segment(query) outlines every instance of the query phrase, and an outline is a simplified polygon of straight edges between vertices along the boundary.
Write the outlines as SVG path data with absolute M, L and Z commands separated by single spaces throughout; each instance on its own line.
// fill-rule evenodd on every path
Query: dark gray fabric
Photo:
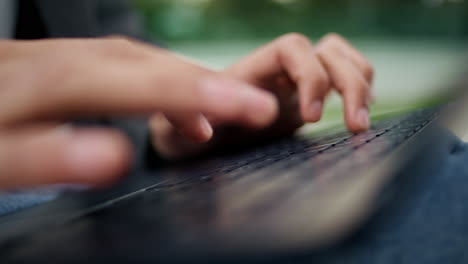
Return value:
M 54 38 L 59 37 L 93 37 L 98 35 L 98 25 L 96 0 L 69 0 L 65 1 L 55 0 L 40 0 L 35 2 L 41 13 L 44 24 L 46 25 L 49 36 Z
M 117 34 L 140 38 L 144 37 L 140 18 L 131 8 L 128 0 L 69 0 L 65 1 L 61 0 L 40 0 L 36 2 L 45 23 L 48 29 L 49 37 L 93 37 Z
M 15 6 L 15 1 L 13 0 L 1 0 L 0 3 L 0 39 L 7 39 L 12 37 L 14 21 L 15 17 L 14 14 Z
M 98 33 L 101 35 L 122 34 L 143 40 L 146 39 L 142 19 L 136 12 L 131 12 L 132 8 L 127 0 L 99 0 L 97 5 Z

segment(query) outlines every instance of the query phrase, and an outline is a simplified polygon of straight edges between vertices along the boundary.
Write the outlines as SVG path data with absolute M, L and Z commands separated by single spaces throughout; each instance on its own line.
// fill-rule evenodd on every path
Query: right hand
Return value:
M 336 34 L 327 34 L 314 45 L 307 37 L 296 33 L 291 33 L 280 37 L 264 45 L 243 57 L 223 71 L 225 75 L 240 81 L 248 83 L 275 95 L 279 104 L 279 113 L 273 125 L 255 129 L 236 127 L 210 116 L 206 116 L 215 130 L 215 137 L 204 136 L 198 130 L 194 130 L 192 124 L 203 120 L 203 116 L 191 114 L 175 115 L 155 115 L 150 122 L 154 146 L 163 157 L 170 159 L 178 159 L 189 156 L 193 156 L 220 147 L 225 148 L 231 146 L 237 147 L 252 143 L 269 141 L 278 137 L 291 135 L 306 122 L 318 122 L 321 118 L 325 98 L 333 90 L 339 93 L 343 100 L 345 123 L 351 132 L 357 133 L 367 130 L 369 126 L 369 104 L 372 100 L 372 84 L 374 73 L 373 67 L 363 54 L 355 48 L 344 38 Z M 259 113 L 258 118 L 264 117 Z
M 120 132 L 111 129 L 97 128 L 75 128 L 65 125 L 68 121 L 83 117 L 146 114 L 161 112 L 178 115 L 186 113 L 203 113 L 218 119 L 242 124 L 253 127 L 262 127 L 274 121 L 277 114 L 277 102 L 273 95 L 245 83 L 227 77 L 211 70 L 189 63 L 170 53 L 160 49 L 118 38 L 87 40 L 0 41 L 0 189 L 41 184 L 62 183 L 103 184 L 111 182 L 128 169 L 132 154 L 127 140 Z M 205 137 L 213 132 L 201 119 L 189 125 Z

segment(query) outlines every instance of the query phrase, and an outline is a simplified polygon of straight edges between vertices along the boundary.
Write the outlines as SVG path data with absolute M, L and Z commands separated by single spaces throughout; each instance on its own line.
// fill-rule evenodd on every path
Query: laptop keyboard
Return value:
M 131 241 L 152 241 L 151 245 L 165 245 L 169 243 L 189 243 L 194 239 L 208 234 L 216 236 L 217 232 L 235 230 L 236 226 L 246 222 L 257 221 L 279 216 L 287 218 L 290 212 L 277 209 L 294 207 L 304 194 L 310 194 L 311 190 L 325 193 L 328 188 L 322 188 L 324 183 L 351 176 L 354 169 L 376 163 L 426 126 L 438 115 L 439 109 L 430 109 L 374 122 L 368 132 L 357 134 L 351 134 L 342 129 L 330 131 L 325 135 L 317 134 L 288 138 L 239 153 L 197 162 L 183 167 L 177 166 L 148 171 L 148 179 L 152 180 L 152 185 L 105 202 L 89 206 L 86 200 L 69 204 L 79 209 L 60 219 L 47 224 L 46 228 L 15 237 L 3 244 L 4 249 L 30 242 L 44 235 L 46 238 L 66 236 L 79 239 L 89 235 L 93 242 L 91 248 L 95 249 L 93 243 L 99 241 L 108 244 L 119 245 L 119 239 L 124 237 Z M 88 243 L 79 243 L 81 247 Z
M 242 208 L 252 212 L 262 213 L 271 206 L 280 201 L 281 197 L 287 196 L 309 183 L 319 186 L 323 183 L 344 177 L 351 171 L 357 167 L 364 166 L 374 163 L 397 148 L 400 144 L 414 135 L 433 120 L 438 114 L 438 108 L 414 112 L 406 115 L 374 122 L 369 131 L 358 134 L 352 134 L 343 129 L 339 129 L 326 135 L 305 136 L 284 139 L 267 145 L 247 150 L 243 153 L 233 154 L 218 158 L 199 161 L 187 166 L 161 169 L 151 172 L 147 177 L 159 179 L 157 183 L 130 194 L 86 210 L 85 215 L 101 214 L 117 208 L 125 207 L 129 209 L 146 211 L 154 206 L 154 200 L 163 195 L 167 204 L 171 204 L 171 208 L 196 207 L 194 202 L 209 203 L 211 197 L 215 196 L 223 200 L 223 206 L 227 211 L 231 204 L 235 209 Z
M 159 176 L 163 178 L 163 181 L 145 189 L 147 191 L 156 190 L 164 188 L 171 188 L 213 181 L 234 181 L 258 171 L 267 170 L 277 174 L 299 166 L 307 164 L 303 169 L 313 169 L 315 175 L 319 176 L 322 171 L 333 169 L 340 165 L 346 165 L 350 167 L 361 166 L 365 163 L 369 163 L 378 159 L 390 152 L 421 129 L 437 116 L 437 111 L 431 110 L 423 110 L 401 117 L 376 121 L 368 132 L 357 134 L 352 134 L 342 131 L 334 132 L 330 134 L 321 136 L 308 136 L 286 139 L 239 154 L 197 163 L 183 168 L 171 168 L 161 171 Z

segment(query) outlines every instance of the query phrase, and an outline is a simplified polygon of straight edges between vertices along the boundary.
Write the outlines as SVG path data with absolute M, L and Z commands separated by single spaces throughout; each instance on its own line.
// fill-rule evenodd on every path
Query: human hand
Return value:
M 130 163 L 132 155 L 128 141 L 120 132 L 111 129 L 97 128 L 77 128 L 67 124 L 71 120 L 84 117 L 151 114 L 156 112 L 173 113 L 204 113 L 217 119 L 240 123 L 255 127 L 267 126 L 276 116 L 277 106 L 274 97 L 266 92 L 207 69 L 187 62 L 163 50 L 118 38 L 79 40 L 0 41 L 0 162 L 0 188 L 7 188 L 54 183 L 79 183 L 92 185 L 109 183 L 126 171 Z M 193 131 L 209 136 L 210 130 L 201 122 L 192 124 Z M 252 113 L 262 113 L 259 117 Z
M 343 97 L 345 122 L 350 131 L 355 132 L 366 131 L 369 127 L 368 106 L 372 98 L 371 86 L 373 79 L 373 68 L 366 58 L 355 49 L 343 38 L 335 34 L 329 34 L 319 41 L 315 47 L 306 37 L 299 34 L 293 33 L 281 37 L 248 55 L 225 70 L 225 75 L 261 88 L 275 95 L 279 103 L 280 111 L 273 124 L 266 126 L 261 129 L 242 131 L 243 136 L 239 135 L 240 131 L 236 130 L 234 135 L 222 127 L 227 122 L 205 115 L 216 129 L 215 138 L 208 143 L 204 143 L 212 138 L 208 136 L 204 137 L 192 129 L 190 123 L 191 117 L 186 115 L 157 115 L 152 118 L 152 124 L 155 146 L 163 156 L 171 158 L 184 156 L 196 153 L 217 145 L 224 145 L 228 142 L 237 144 L 239 140 L 258 140 L 292 133 L 306 122 L 316 122 L 320 120 L 326 96 L 334 89 Z

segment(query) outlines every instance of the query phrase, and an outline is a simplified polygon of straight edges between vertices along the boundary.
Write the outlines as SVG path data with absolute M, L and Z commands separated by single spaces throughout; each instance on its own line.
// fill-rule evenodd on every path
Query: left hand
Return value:
M 243 130 L 243 133 L 248 132 L 251 140 L 263 139 L 292 133 L 306 122 L 318 122 L 321 118 L 325 98 L 334 89 L 343 97 L 345 122 L 349 130 L 353 132 L 360 132 L 369 129 L 369 117 L 368 106 L 372 98 L 371 87 L 374 73 L 372 66 L 362 54 L 354 48 L 341 36 L 334 34 L 327 35 L 314 46 L 306 37 L 296 33 L 290 33 L 279 38 L 255 51 L 223 71 L 226 75 L 272 93 L 276 96 L 280 107 L 277 117 L 273 124 L 269 124 L 259 128 Z M 153 142 L 156 149 L 164 158 L 177 158 L 197 153 L 218 144 L 231 142 L 235 139 L 247 140 L 247 137 L 239 136 L 237 129 L 235 135 L 231 136 L 222 128 L 226 125 L 232 124 L 233 120 L 217 120 L 199 113 L 188 113 L 168 114 L 158 113 L 151 119 L 150 123 L 153 134 Z M 209 134 L 201 135 L 196 123 L 208 121 L 214 129 L 214 141 Z

